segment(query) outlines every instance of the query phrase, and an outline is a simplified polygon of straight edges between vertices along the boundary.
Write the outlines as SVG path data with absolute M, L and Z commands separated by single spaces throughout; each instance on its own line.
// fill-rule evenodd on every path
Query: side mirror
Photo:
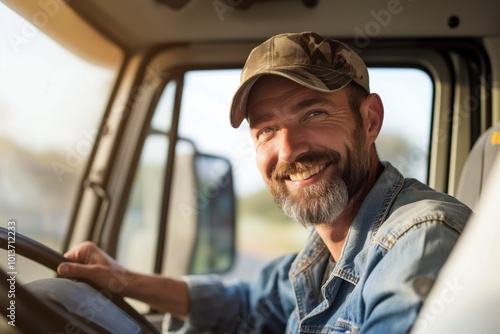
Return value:
M 218 156 L 196 153 L 193 160 L 197 193 L 197 224 L 195 245 L 189 270 L 190 274 L 221 273 L 229 270 L 234 262 L 235 252 L 235 229 L 236 205 L 231 165 L 229 161 Z
M 163 188 L 164 184 L 160 181 L 165 170 L 163 165 L 143 171 L 141 185 L 144 190 L 139 199 L 143 224 L 142 228 L 129 231 L 126 243 L 129 254 L 130 262 L 134 262 L 135 266 L 147 268 L 152 266 L 143 259 L 141 263 L 137 265 L 137 251 L 133 245 L 139 246 L 146 240 L 153 240 L 159 236 L 164 238 L 165 244 L 157 249 L 156 261 L 161 261 L 161 273 L 173 277 L 180 277 L 187 274 L 223 273 L 231 269 L 235 256 L 235 196 L 231 164 L 227 159 L 217 156 L 200 153 L 192 141 L 184 138 L 177 138 L 172 181 L 168 189 Z M 165 229 L 154 224 L 160 218 L 158 208 L 163 209 L 160 195 L 162 191 L 169 191 L 168 214 Z M 168 139 L 168 133 L 154 132 L 160 135 Z

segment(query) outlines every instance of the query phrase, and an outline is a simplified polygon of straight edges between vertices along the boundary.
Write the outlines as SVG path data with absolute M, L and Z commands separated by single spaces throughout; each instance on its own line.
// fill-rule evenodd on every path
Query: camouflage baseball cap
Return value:
M 369 80 L 366 66 L 360 57 L 345 44 L 335 40 L 324 38 L 313 32 L 294 33 L 280 34 L 272 37 L 252 50 L 243 69 L 240 80 L 240 85 L 233 98 L 230 114 L 230 123 L 236 129 L 247 116 L 247 100 L 252 87 L 261 76 L 271 74 L 285 77 L 311 89 L 326 92 L 336 91 L 348 85 L 351 81 L 356 83 L 369 92 Z

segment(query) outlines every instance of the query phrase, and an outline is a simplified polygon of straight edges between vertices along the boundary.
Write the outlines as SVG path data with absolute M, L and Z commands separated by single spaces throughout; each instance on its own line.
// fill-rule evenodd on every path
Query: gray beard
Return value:
M 275 201 L 287 216 L 307 227 L 325 223 L 333 222 L 338 218 L 345 208 L 349 200 L 349 196 L 347 186 L 340 176 L 336 175 L 332 179 L 321 182 L 302 189 L 298 195 L 298 199 L 293 199 L 285 191 L 281 190 L 279 196 L 275 197 Z

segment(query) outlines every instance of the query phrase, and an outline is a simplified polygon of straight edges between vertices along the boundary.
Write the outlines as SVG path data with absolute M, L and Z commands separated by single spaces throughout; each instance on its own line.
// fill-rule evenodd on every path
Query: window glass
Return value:
M 254 145 L 250 137 L 248 125 L 245 121 L 238 129 L 233 129 L 229 124 L 228 112 L 233 94 L 238 87 L 240 70 L 206 70 L 186 72 L 179 128 L 179 135 L 193 141 L 198 149 L 203 153 L 219 155 L 228 158 L 233 165 L 238 204 L 237 213 L 237 262 L 231 275 L 250 279 L 257 267 L 271 259 L 288 252 L 296 252 L 300 250 L 309 232 L 301 226 L 285 217 L 275 205 L 265 186 L 257 169 L 255 161 Z M 377 141 L 377 149 L 382 160 L 388 160 L 399 169 L 407 177 L 414 177 L 426 183 L 428 162 L 433 90 L 432 81 L 426 73 L 421 70 L 412 68 L 370 68 L 371 91 L 381 95 L 385 108 L 385 118 L 382 131 Z
M 410 68 L 369 68 L 371 91 L 380 95 L 384 105 L 384 122 L 382 130 L 376 142 L 378 152 L 381 159 L 391 162 L 404 176 L 415 178 L 427 184 L 428 176 L 429 150 L 430 145 L 433 96 L 433 84 L 429 75 L 420 69 Z
M 88 158 L 90 154 L 120 63 L 107 67 L 88 62 L 65 49 L 0 2 L 0 115 L 1 119 L 0 126 L 0 225 L 4 227 L 9 219 L 17 220 L 17 231 L 27 235 L 57 250 L 61 250 L 75 199 Z M 24 33 L 29 30 L 31 34 L 27 37 Z

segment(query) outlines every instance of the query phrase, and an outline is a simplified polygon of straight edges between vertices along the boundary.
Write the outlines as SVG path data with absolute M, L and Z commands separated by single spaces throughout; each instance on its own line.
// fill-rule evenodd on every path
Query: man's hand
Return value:
M 64 256 L 69 259 L 77 263 L 68 262 L 60 264 L 57 269 L 60 276 L 71 278 L 81 278 L 92 282 L 101 288 L 106 289 L 114 293 L 125 295 L 129 282 L 133 280 L 134 275 L 130 273 L 107 254 L 99 248 L 92 242 L 87 241 L 65 253 Z
M 158 275 L 139 274 L 130 271 L 119 265 L 116 261 L 103 251 L 96 244 L 87 241 L 65 253 L 64 256 L 77 263 L 68 262 L 62 263 L 56 268 L 60 276 L 71 278 L 81 278 L 92 282 L 103 289 L 123 296 L 140 300 L 150 305 L 157 310 L 171 313 L 182 319 L 187 316 L 189 305 L 189 298 L 187 285 L 184 281 L 165 277 Z

